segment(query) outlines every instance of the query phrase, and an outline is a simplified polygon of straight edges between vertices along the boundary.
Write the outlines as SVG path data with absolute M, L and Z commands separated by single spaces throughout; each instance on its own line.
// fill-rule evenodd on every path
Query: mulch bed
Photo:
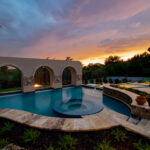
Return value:
M 117 150 L 134 150 L 134 146 L 133 143 L 138 142 L 136 141 L 141 140 L 144 142 L 142 143 L 146 143 L 150 144 L 150 140 L 137 134 L 130 132 L 121 127 L 115 127 L 125 132 L 128 138 L 127 139 L 125 142 L 117 142 L 111 134 L 112 129 L 98 131 L 86 132 L 79 132 L 71 133 L 70 132 L 71 136 L 77 139 L 77 141 L 76 150 L 93 150 L 94 148 L 97 144 L 98 143 L 104 139 L 105 139 L 108 141 L 110 141 L 111 146 L 112 146 Z M 30 127 L 26 126 L 16 123 L 9 121 L 10 122 L 14 123 L 14 126 L 11 132 L 8 132 L 3 135 L 0 135 L 0 139 L 4 139 L 2 138 L 8 139 L 9 142 L 20 146 L 30 150 L 46 150 L 46 149 L 49 145 L 53 145 L 53 147 L 59 147 L 58 143 L 63 136 L 70 133 L 57 131 L 40 130 L 36 129 L 41 132 L 39 137 L 34 144 L 32 143 L 24 143 L 22 137 L 26 129 L 31 129 Z M 8 122 L 8 120 L 1 118 L 0 119 L 0 127 L 3 127 L 4 123 L 7 122 Z

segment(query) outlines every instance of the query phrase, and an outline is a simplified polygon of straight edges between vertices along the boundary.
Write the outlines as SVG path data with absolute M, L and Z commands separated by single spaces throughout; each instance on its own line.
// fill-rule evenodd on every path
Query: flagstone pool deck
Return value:
M 5 118 L 16 122 L 22 124 L 32 127 L 41 129 L 52 130 L 57 130 L 65 132 L 77 132 L 92 131 L 96 131 L 100 130 L 109 129 L 113 127 L 121 126 L 128 130 L 146 137 L 150 139 L 150 120 L 146 119 L 141 120 L 141 122 L 137 125 L 127 121 L 128 117 L 128 116 L 123 115 L 109 109 L 105 108 L 100 112 L 95 114 L 84 116 L 82 116 L 82 118 L 75 119 L 77 118 L 60 118 L 43 116 L 35 114 L 28 112 L 18 110 L 8 109 L 0 109 L 0 116 L 1 118 Z

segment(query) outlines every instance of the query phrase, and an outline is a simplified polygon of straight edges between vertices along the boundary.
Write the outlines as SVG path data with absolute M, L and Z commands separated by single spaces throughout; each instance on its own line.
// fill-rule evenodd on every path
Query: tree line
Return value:
M 121 76 L 128 77 L 126 76 L 135 77 L 150 77 L 150 54 L 147 52 L 143 52 L 145 53 L 135 55 L 135 56 L 131 58 L 126 61 L 124 61 L 118 56 L 109 56 L 109 57 L 105 59 L 105 63 L 103 64 L 98 63 L 96 64 L 89 64 L 88 66 L 84 66 L 83 69 L 83 80 L 86 84 L 88 79 L 96 79 L 97 81 L 98 82 L 104 79 L 104 80 L 109 76 Z M 147 50 L 150 51 L 150 48 Z
M 21 80 L 22 76 L 20 71 L 18 69 L 11 67 L 10 69 L 8 66 L 4 66 L 0 68 L 0 89 L 4 89 L 13 88 L 21 87 Z

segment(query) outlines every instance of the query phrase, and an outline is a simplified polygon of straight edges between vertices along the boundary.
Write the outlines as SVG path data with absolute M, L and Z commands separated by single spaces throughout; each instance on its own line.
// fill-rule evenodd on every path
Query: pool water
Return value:
M 101 111 L 103 107 L 106 107 L 115 111 L 121 113 L 125 115 L 130 116 L 130 111 L 128 107 L 124 104 L 116 100 L 102 95 L 102 91 L 94 89 L 82 87 L 69 87 L 65 88 L 56 90 L 51 89 L 49 90 L 38 91 L 34 93 L 23 94 L 23 93 L 0 96 L 0 108 L 5 108 L 22 110 L 41 115 L 54 117 L 58 117 L 63 116 L 56 112 L 61 110 L 70 114 L 70 112 L 76 112 L 77 114 L 80 112 L 84 114 L 82 115 L 90 114 L 95 113 Z M 58 107 L 58 102 L 60 107 L 62 108 Z M 55 109 L 56 107 L 59 109 Z

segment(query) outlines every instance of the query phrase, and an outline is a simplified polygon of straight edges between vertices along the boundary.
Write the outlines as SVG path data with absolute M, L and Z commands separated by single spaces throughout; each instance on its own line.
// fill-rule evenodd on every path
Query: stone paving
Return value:
M 68 132 L 90 131 L 94 131 L 107 129 L 118 126 L 121 126 L 132 132 L 137 133 L 150 139 L 150 120 L 146 119 L 142 119 L 140 123 L 137 125 L 127 121 L 128 120 L 128 116 L 123 115 L 109 109 L 105 108 L 100 112 L 95 114 L 84 116 L 81 117 L 83 118 L 60 118 L 43 116 L 19 110 L 7 109 L 0 109 L 0 116 L 1 118 L 5 118 L 19 123 L 22 124 L 41 129 L 54 130 L 58 130 Z M 133 99 L 134 96 L 134 92 L 133 95 L 130 95 Z M 131 94 L 131 92 L 128 93 L 128 90 L 127 93 Z
M 18 110 L 1 109 L 0 112 L 0 117 L 9 119 L 19 123 L 27 125 L 33 127 L 42 129 L 53 130 L 57 130 L 69 132 L 88 131 L 92 131 L 108 129 L 114 127 L 118 126 L 122 126 L 126 128 L 126 129 L 150 138 L 150 129 L 149 125 L 150 123 L 146 126 L 145 124 L 135 125 L 127 121 L 128 117 L 113 111 L 106 108 L 104 108 L 101 112 L 96 114 L 84 116 L 83 117 L 79 119 L 59 118 L 42 116 Z

